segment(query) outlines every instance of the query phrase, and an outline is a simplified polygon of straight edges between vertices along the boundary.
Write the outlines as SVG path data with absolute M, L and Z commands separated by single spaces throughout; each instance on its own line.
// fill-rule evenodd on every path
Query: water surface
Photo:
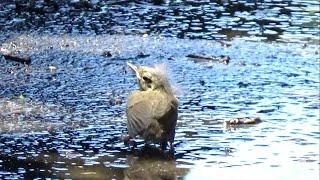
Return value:
M 30 66 L 0 58 L 0 178 L 54 178 L 155 179 L 211 179 L 215 178 L 226 179 L 241 177 L 250 179 L 269 176 L 273 179 L 317 179 L 319 174 L 319 46 L 317 18 L 319 12 L 315 7 L 320 3 L 312 1 L 247 1 L 209 2 L 205 1 L 197 3 L 176 1 L 157 6 L 150 3 L 131 3 L 119 5 L 100 5 L 101 9 L 74 10 L 75 17 L 84 18 L 86 22 L 99 25 L 93 17 L 98 16 L 112 19 L 116 23 L 97 31 L 91 27 L 82 26 L 78 32 L 72 30 L 78 26 L 71 25 L 71 31 L 65 31 L 70 20 L 66 15 L 71 5 L 44 14 L 30 13 L 22 8 L 16 18 L 22 18 L 20 30 L 9 18 L 3 21 L 1 35 L 1 51 L 15 52 L 29 56 L 32 60 Z M 126 64 L 128 61 L 138 65 L 165 64 L 180 101 L 174 156 L 158 151 L 157 146 L 145 147 L 142 140 L 137 140 L 138 148 L 133 150 L 123 144 L 119 138 L 127 132 L 125 112 L 126 100 L 129 93 L 137 88 L 134 78 Z M 222 124 L 225 120 L 238 117 L 260 117 L 263 123 L 248 126 L 226 127 Z M 190 54 L 209 56 L 229 56 L 231 60 L 228 65 L 212 62 L 198 62 L 185 57 Z M 50 25 L 37 24 L 27 26 L 22 17 L 30 17 L 47 18 L 45 24 L 55 20 Z M 154 23 L 158 28 L 145 24 L 146 31 L 142 31 L 137 22 L 153 22 L 152 17 L 162 14 L 164 20 Z M 0 6 L 5 13 L 13 17 L 11 6 Z M 183 31 L 183 24 L 174 31 L 175 21 L 188 24 L 187 30 Z M 126 31 L 121 31 L 119 23 L 122 17 Z M 280 30 L 275 28 L 276 35 L 266 30 L 279 26 Z M 150 17 L 152 19 L 138 20 L 134 17 Z M 123 19 L 131 13 L 133 19 Z M 229 31 L 223 28 L 227 21 Z M 215 15 L 208 18 L 210 11 Z M 112 56 L 106 56 L 108 51 Z M 60 23 L 63 19 L 67 23 Z

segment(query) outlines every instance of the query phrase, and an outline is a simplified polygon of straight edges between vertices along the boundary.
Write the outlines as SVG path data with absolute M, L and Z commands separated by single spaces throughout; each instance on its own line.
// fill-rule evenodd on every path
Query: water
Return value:
M 265 39 L 275 41 L 300 41 L 301 39 L 312 41 L 319 38 L 319 2 L 315 0 L 282 0 L 278 1 L 268 0 L 227 0 L 205 1 L 168 1 L 160 5 L 156 5 L 142 1 L 136 3 L 128 1 L 92 1 L 88 5 L 76 0 L 68 2 L 52 1 L 48 2 L 38 1 L 34 3 L 26 1 L 21 1 L 17 4 L 8 2 L 4 2 L 0 9 L 0 28 L 3 31 L 20 31 L 18 32 L 30 31 L 60 34 L 64 34 L 68 33 L 77 34 L 159 34 L 170 37 L 174 37 L 194 39 L 205 39 L 212 40 L 231 39 L 238 36 L 242 37 L 253 36 L 260 39 Z
M 112 20 L 117 22 L 96 32 L 91 28 L 83 26 L 80 32 L 65 32 L 68 20 L 63 13 L 69 12 L 69 7 L 45 14 L 49 24 L 52 17 L 52 25 L 45 26 L 40 24 L 31 25 L 31 30 L 19 29 L 9 20 L 2 24 L 1 43 L 1 50 L 15 51 L 30 56 L 33 61 L 29 66 L 6 60 L 1 56 L 0 63 L 0 174 L 1 178 L 54 178 L 155 179 L 210 179 L 214 178 L 227 179 L 242 177 L 250 179 L 267 176 L 273 179 L 318 179 L 319 171 L 319 43 L 316 17 L 320 14 L 315 7 L 320 3 L 312 1 L 236 1 L 215 3 L 204 1 L 200 3 L 192 2 L 169 2 L 158 7 L 150 3 L 131 3 L 120 5 L 101 6 L 100 11 L 73 11 L 76 17 L 85 18 L 89 24 L 96 24 L 92 18 L 102 13 L 102 17 L 109 18 L 103 13 L 119 13 Z M 160 152 L 155 146 L 145 147 L 143 141 L 137 140 L 138 148 L 134 151 L 121 142 L 120 137 L 127 132 L 125 121 L 125 108 L 127 95 L 137 87 L 133 76 L 126 65 L 127 60 L 138 65 L 151 65 L 163 63 L 167 66 L 170 78 L 177 90 L 177 95 L 180 102 L 174 157 L 167 153 Z M 260 117 L 263 123 L 247 126 L 225 127 L 222 121 L 236 117 Z M 214 62 L 196 62 L 186 57 L 190 54 L 213 56 L 226 55 L 230 57 L 230 64 L 226 65 Z M 176 22 L 192 21 L 194 16 L 203 18 L 204 22 L 211 24 L 212 30 L 203 30 L 202 20 L 188 23 L 192 25 L 185 30 L 183 38 L 173 30 Z M 160 12 L 164 14 L 162 21 L 155 23 L 160 28 L 153 28 L 147 25 L 139 26 L 136 17 L 146 17 L 145 22 L 151 22 L 153 16 L 158 16 Z M 22 12 L 17 18 L 21 16 L 42 18 L 42 14 Z M 270 29 L 265 24 L 282 26 L 267 33 L 261 33 L 260 29 Z M 221 17 L 216 13 L 210 18 L 204 18 L 211 12 L 221 12 Z M 246 34 L 239 26 L 243 20 L 241 16 L 247 20 L 243 22 Z M 5 12 L 13 16 L 9 8 L 1 6 Z M 228 30 L 220 29 L 226 23 L 232 27 Z M 121 30 L 119 23 L 122 17 L 125 32 Z M 258 26 L 259 33 L 255 34 L 252 26 Z M 131 19 L 125 19 L 126 14 L 132 14 Z M 262 24 L 256 25 L 259 16 Z M 112 57 L 105 56 L 106 52 L 110 52 Z M 166 14 L 174 14 L 174 19 Z M 58 23 L 64 19 L 67 23 Z M 138 33 L 149 34 L 142 36 Z M 141 31 L 144 27 L 148 31 Z

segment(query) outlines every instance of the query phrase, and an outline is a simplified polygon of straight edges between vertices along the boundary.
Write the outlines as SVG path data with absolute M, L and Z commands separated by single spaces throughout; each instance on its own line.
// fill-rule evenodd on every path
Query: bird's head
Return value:
M 144 91 L 151 90 L 163 90 L 167 92 L 168 93 L 172 93 L 171 87 L 167 78 L 164 72 L 158 68 L 147 67 L 143 66 L 138 67 L 130 63 L 127 63 L 128 66 L 132 69 L 136 76 L 137 80 L 140 90 Z

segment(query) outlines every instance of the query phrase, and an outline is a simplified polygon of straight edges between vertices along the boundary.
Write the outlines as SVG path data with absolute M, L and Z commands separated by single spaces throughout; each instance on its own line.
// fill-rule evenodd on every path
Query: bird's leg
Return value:
M 170 158 L 174 158 L 174 147 L 173 142 L 169 142 L 169 145 L 170 149 L 168 150 L 168 154 Z
M 150 145 L 150 141 L 144 141 L 145 147 L 149 147 Z
M 165 140 L 166 141 L 162 141 L 160 145 L 162 151 L 166 150 L 167 145 L 167 141 Z
M 173 145 L 172 141 L 171 143 L 170 141 L 169 144 L 170 150 L 174 148 Z
M 129 144 L 131 145 L 131 149 L 134 150 L 137 146 L 136 142 L 133 140 L 131 140 Z
M 121 140 L 125 143 L 123 144 L 131 146 L 132 149 L 136 148 L 137 146 L 136 142 L 133 140 L 131 138 L 127 133 L 125 136 L 124 134 L 121 138 Z
M 174 147 L 173 142 L 169 142 L 170 150 L 170 151 L 174 151 Z

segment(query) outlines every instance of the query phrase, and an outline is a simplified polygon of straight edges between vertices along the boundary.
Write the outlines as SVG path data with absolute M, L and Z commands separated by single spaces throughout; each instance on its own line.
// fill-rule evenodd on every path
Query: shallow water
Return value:
M 91 35 L 73 32 L 62 35 L 59 23 L 56 30 L 46 31 L 47 26 L 37 26 L 39 32 L 23 31 L 14 33 L 6 31 L 12 27 L 5 27 L 1 35 L 1 51 L 18 52 L 30 56 L 33 62 L 29 65 L 25 65 L 0 58 L 0 178 L 55 178 L 154 179 L 210 179 L 215 178 L 226 179 L 242 177 L 249 179 L 267 176 L 276 179 L 317 179 L 319 174 L 319 57 L 318 32 L 313 34 L 297 31 L 287 39 L 282 35 L 295 25 L 290 24 L 284 32 L 278 31 L 277 36 L 246 34 L 239 36 L 236 30 L 231 36 L 225 31 L 217 32 L 222 37 L 217 42 L 209 38 L 183 39 L 168 37 L 163 31 L 149 35 L 134 35 L 133 31 L 123 36 L 119 31 L 114 35 L 99 33 Z M 137 140 L 138 149 L 132 150 L 120 141 L 120 136 L 126 133 L 125 115 L 124 111 L 128 94 L 137 87 L 133 76 L 126 66 L 127 61 L 144 65 L 165 64 L 180 101 L 174 156 L 161 152 L 153 146 L 145 147 L 143 141 Z M 164 13 L 170 13 L 169 8 L 174 7 L 179 9 L 196 8 L 207 10 L 208 3 L 204 2 L 197 4 L 168 4 L 156 7 L 148 3 L 134 4 L 138 8 L 144 9 L 138 11 L 129 6 L 114 5 L 109 11 L 119 8 L 125 9 L 119 14 L 138 12 L 149 13 L 147 10 L 162 9 Z M 264 1 L 262 5 L 269 5 L 282 12 L 286 9 L 290 12 L 301 6 L 304 13 L 318 3 L 311 1 L 298 2 L 294 1 Z M 247 126 L 225 127 L 222 121 L 236 117 L 260 117 L 263 123 Z M 209 56 L 228 55 L 231 60 L 229 65 L 212 62 L 197 62 L 185 57 L 190 54 Z M 314 22 L 314 14 L 302 16 Z M 309 33 L 318 27 L 312 25 Z M 112 57 L 105 56 L 107 51 L 111 53 Z M 255 12 L 264 9 L 257 6 Z M 233 20 L 233 15 L 224 14 Z M 171 26 L 162 28 L 170 31 Z M 214 6 L 209 7 L 222 8 L 222 5 Z M 313 13 L 318 17 L 319 10 Z M 139 28 L 134 21 L 132 26 Z M 221 18 L 213 18 L 220 22 Z M 198 34 L 204 34 L 202 29 Z

